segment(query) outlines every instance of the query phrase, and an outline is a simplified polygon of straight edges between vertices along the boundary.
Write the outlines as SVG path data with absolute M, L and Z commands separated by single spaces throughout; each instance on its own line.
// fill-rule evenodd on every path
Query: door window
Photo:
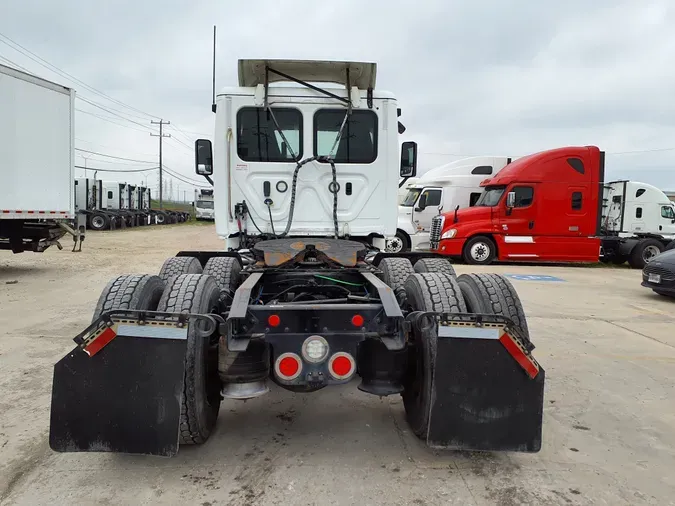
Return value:
M 515 192 L 515 202 L 514 207 L 519 208 L 527 207 L 531 205 L 533 201 L 533 194 L 534 192 L 532 187 L 524 186 L 519 187 L 515 187 L 511 190 Z
M 436 207 L 440 206 L 441 200 L 441 190 L 426 190 L 423 195 L 426 195 L 426 207 Z
M 674 212 L 672 207 L 670 206 L 662 206 L 661 211 L 661 216 L 664 218 L 671 219 L 675 219 L 675 212 Z
M 643 218 L 642 217 L 642 209 L 641 207 L 637 207 L 636 210 L 635 217 L 639 219 Z
M 571 202 L 572 210 L 581 210 L 582 208 L 582 192 L 573 192 Z

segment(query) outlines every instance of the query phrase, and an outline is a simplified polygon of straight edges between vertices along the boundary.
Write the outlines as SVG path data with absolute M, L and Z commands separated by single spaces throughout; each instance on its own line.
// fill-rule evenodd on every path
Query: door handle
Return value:
M 528 225 L 528 227 L 530 230 L 533 229 L 534 225 L 534 221 L 530 221 Z

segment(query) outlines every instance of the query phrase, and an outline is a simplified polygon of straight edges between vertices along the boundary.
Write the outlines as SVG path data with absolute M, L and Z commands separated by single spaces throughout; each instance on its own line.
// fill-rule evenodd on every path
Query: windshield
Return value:
M 475 207 L 492 207 L 496 206 L 499 202 L 505 190 L 505 186 L 501 186 L 497 187 L 487 187 L 478 200 L 475 205 Z
M 408 207 L 412 207 L 415 203 L 422 190 L 420 189 L 411 189 L 408 193 L 404 199 L 401 204 L 401 206 Z
M 212 201 L 198 201 L 197 200 L 196 207 L 204 209 L 214 209 L 214 202 Z

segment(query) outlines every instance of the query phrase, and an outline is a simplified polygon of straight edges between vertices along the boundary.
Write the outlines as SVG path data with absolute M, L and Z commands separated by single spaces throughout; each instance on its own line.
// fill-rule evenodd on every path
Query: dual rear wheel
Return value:
M 235 290 L 239 282 L 240 265 L 237 259 L 229 257 L 213 257 L 203 268 L 197 259 L 192 257 L 172 257 L 165 262 L 159 275 L 126 275 L 117 277 L 104 288 L 94 312 L 93 319 L 97 319 L 103 312 L 120 309 L 202 314 L 219 313 L 222 293 Z M 179 435 L 179 444 L 200 444 L 207 440 L 215 425 L 221 401 L 218 368 L 217 336 L 210 339 L 197 336 L 197 331 L 202 322 L 195 322 L 188 329 Z
M 405 290 L 406 302 L 412 311 L 455 313 L 473 313 L 501 315 L 511 319 L 519 330 L 522 337 L 529 342 L 529 332 L 523 307 L 515 289 L 506 277 L 496 274 L 463 274 L 457 277 L 452 266 L 445 259 L 419 259 L 414 268 L 408 259 L 400 258 L 385 258 L 380 264 L 384 281 L 394 289 L 401 287 Z M 407 420 L 413 432 L 421 439 L 426 439 L 432 402 L 434 372 L 437 344 L 437 330 L 432 327 L 426 330 L 414 332 L 409 348 L 408 372 L 402 395 Z

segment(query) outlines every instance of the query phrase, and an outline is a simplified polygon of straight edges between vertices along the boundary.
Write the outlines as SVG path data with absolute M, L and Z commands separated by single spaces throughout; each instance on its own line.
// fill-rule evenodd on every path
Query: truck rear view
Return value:
M 0 64 L 0 165 L 0 249 L 7 249 L 17 253 L 25 251 L 41 252 L 55 243 L 68 232 L 77 239 L 77 233 L 71 226 L 75 216 L 73 188 L 74 172 L 74 123 L 73 119 L 75 94 L 73 90 Z

